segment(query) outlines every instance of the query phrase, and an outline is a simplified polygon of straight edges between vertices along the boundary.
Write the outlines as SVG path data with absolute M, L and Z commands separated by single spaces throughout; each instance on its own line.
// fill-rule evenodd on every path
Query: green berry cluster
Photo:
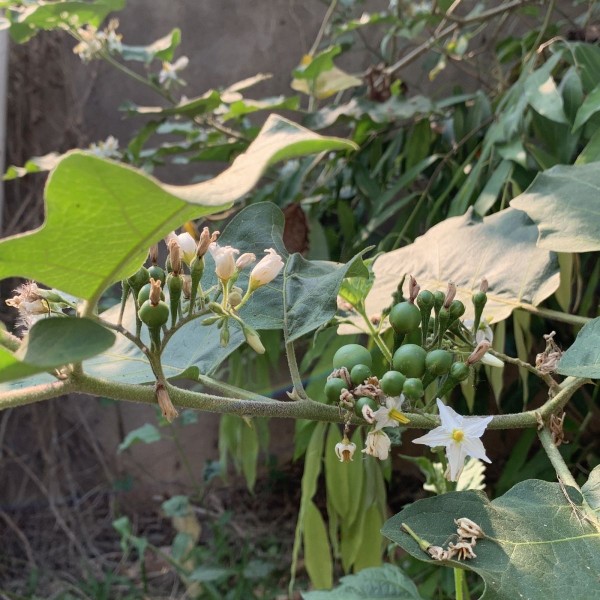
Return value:
M 372 358 L 368 349 L 358 344 L 349 344 L 342 347 L 335 353 L 333 360 L 333 371 L 326 383 L 324 391 L 328 402 L 338 403 L 346 409 L 352 405 L 357 416 L 362 416 L 362 409 L 366 405 L 375 410 L 385 402 L 385 398 L 403 395 L 415 409 L 422 403 L 426 388 L 435 383 L 435 397 L 445 396 L 457 385 L 468 378 L 470 362 L 466 357 L 471 354 L 475 342 L 473 333 L 466 329 L 460 321 L 465 312 L 465 306 L 460 300 L 454 299 L 455 287 L 450 285 L 447 292 L 422 290 L 411 299 L 395 303 L 388 312 L 389 322 L 394 332 L 394 345 L 390 367 L 378 377 L 372 372 Z M 485 292 L 480 291 L 472 296 L 478 326 L 487 297 Z M 369 392 L 368 396 L 360 395 L 365 389 Z

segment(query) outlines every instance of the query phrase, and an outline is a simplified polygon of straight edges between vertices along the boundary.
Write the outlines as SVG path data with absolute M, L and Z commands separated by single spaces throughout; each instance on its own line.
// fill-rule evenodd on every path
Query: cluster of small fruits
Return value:
M 419 291 L 415 281 L 411 288 L 411 299 L 393 304 L 388 314 L 389 322 L 394 332 L 394 348 L 390 368 L 378 377 L 373 372 L 372 356 L 368 349 L 358 344 L 348 344 L 340 348 L 333 357 L 333 370 L 325 385 L 324 392 L 328 402 L 337 403 L 347 409 L 353 408 L 357 416 L 363 417 L 365 405 L 373 411 L 385 404 L 385 398 L 403 395 L 413 408 L 418 407 L 424 397 L 426 388 L 435 382 L 439 383 L 434 397 L 443 397 L 457 385 L 468 378 L 471 361 L 467 358 L 473 349 L 473 337 L 460 321 L 465 312 L 465 305 L 459 300 L 454 299 L 456 288 L 450 283 L 447 293 L 441 292 Z M 485 291 L 477 291 L 472 297 L 475 313 L 473 332 L 477 330 L 487 298 Z

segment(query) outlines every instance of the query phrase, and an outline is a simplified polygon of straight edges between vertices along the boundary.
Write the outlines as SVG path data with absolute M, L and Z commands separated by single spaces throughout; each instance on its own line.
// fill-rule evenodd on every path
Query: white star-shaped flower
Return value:
M 444 405 L 441 399 L 436 399 L 441 421 L 441 425 L 423 436 L 413 440 L 414 443 L 423 444 L 433 447 L 445 446 L 449 469 L 450 481 L 456 481 L 462 471 L 466 457 L 471 456 L 490 463 L 480 438 L 493 417 L 464 417 L 455 412 L 451 407 Z
M 376 423 L 375 430 L 380 430 L 385 427 L 397 427 L 410 421 L 401 411 L 402 406 L 405 400 L 405 396 L 401 395 L 397 397 L 386 397 L 386 407 L 382 406 L 372 413 L 372 417 Z

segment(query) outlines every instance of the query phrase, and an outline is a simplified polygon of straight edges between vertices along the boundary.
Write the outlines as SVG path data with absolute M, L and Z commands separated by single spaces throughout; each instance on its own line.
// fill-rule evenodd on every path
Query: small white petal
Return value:
M 464 442 L 459 444 L 453 441 L 446 446 L 446 454 L 450 471 L 450 481 L 456 481 L 464 466 L 464 462 L 466 457 L 466 453 L 464 447 Z
M 464 417 L 462 428 L 465 434 L 465 437 L 473 438 L 474 437 L 478 438 L 482 436 L 487 426 L 492 420 L 493 415 L 488 417 Z
M 463 417 L 457 413 L 450 407 L 446 405 L 438 398 L 436 400 L 439 411 L 441 422 L 443 427 L 450 431 L 454 429 L 458 429 L 462 428 L 463 421 Z
M 437 427 L 437 428 L 429 432 L 425 435 L 420 437 L 413 440 L 413 443 L 428 445 L 431 447 L 441 446 L 445 446 L 449 443 L 451 439 L 450 434 L 444 427 Z
M 503 361 L 489 353 L 490 352 L 486 352 L 481 359 L 482 363 L 492 367 L 503 368 L 504 366 Z
M 487 457 L 483 444 L 479 438 L 466 438 L 462 441 L 462 445 L 466 454 L 489 463 L 492 461 Z

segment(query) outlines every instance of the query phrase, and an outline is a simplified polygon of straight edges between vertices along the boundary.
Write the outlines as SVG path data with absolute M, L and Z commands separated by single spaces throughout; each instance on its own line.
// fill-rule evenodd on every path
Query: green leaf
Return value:
M 590 92 L 578 109 L 572 129 L 573 132 L 583 126 L 590 118 L 592 116 L 600 110 L 600 86 L 598 86 Z
M 149 444 L 162 440 L 161 435 L 159 430 L 153 425 L 148 423 L 129 432 L 118 448 L 118 454 L 136 443 L 142 443 Z
M 167 500 L 160 505 L 166 517 L 172 518 L 175 517 L 187 517 L 191 510 L 188 496 L 182 495 L 176 495 Z
M 385 564 L 380 567 L 365 569 L 356 574 L 342 577 L 340 586 L 330 591 L 320 591 L 304 592 L 302 596 L 304 600 L 423 600 L 415 585 L 404 573 L 400 568 L 390 564 Z
M 179 115 L 191 118 L 210 112 L 217 108 L 222 103 L 221 94 L 215 90 L 209 90 L 201 96 L 187 100 L 175 106 L 168 107 L 152 106 L 139 106 L 129 101 L 122 104 L 119 109 L 131 115 L 157 115 L 166 117 Z
M 200 566 L 200 567 L 195 568 L 188 578 L 190 581 L 209 582 L 217 581 L 223 579 L 232 575 L 232 569 L 223 568 L 223 567 Z
M 586 483 L 582 486 L 581 490 L 584 498 L 593 511 L 600 513 L 600 465 L 597 465 L 592 471 Z M 600 514 L 598 514 L 599 518 Z
M 600 175 L 597 162 L 578 166 L 556 166 L 538 175 L 526 191 L 511 201 L 512 207 L 525 211 L 538 227 L 539 231 L 537 246 L 559 252 L 583 252 L 600 250 L 600 220 L 597 215 L 600 208 Z
M 557 372 L 562 375 L 588 378 L 595 379 L 600 379 L 600 316 L 587 323 L 579 332 L 575 341 L 571 347 L 569 347 L 560 360 L 557 367 Z
M 295 156 L 328 150 L 354 148 L 351 143 L 341 139 L 321 137 L 278 116 L 272 115 L 244 154 L 240 155 L 227 170 L 211 180 L 188 186 L 175 186 L 163 184 L 144 173 L 127 166 L 79 152 L 70 153 L 65 156 L 51 174 L 46 187 L 47 216 L 44 225 L 35 231 L 7 238 L 0 242 L 0 279 L 13 276 L 27 277 L 72 294 L 93 303 L 109 285 L 134 273 L 144 261 L 149 246 L 186 221 L 223 210 L 255 186 L 264 170 L 274 162 Z
M 304 553 L 306 569 L 312 582 L 313 586 L 319 589 L 328 589 L 332 587 L 333 583 L 333 564 L 326 526 L 320 512 L 313 502 L 309 501 L 306 507 L 304 519 Z
M 336 123 L 341 118 L 357 120 L 364 116 L 368 116 L 374 123 L 387 123 L 399 120 L 406 120 L 414 118 L 417 114 L 429 114 L 434 107 L 431 101 L 423 96 L 414 96 L 408 99 L 403 99 L 393 96 L 387 101 L 380 103 L 363 98 L 355 98 L 344 104 L 327 107 L 307 117 L 304 122 L 309 128 L 318 130 L 329 127 Z
M 353 570 L 357 572 L 366 568 L 379 567 L 382 563 L 382 552 L 384 540 L 380 531 L 383 524 L 384 518 L 381 514 L 378 506 L 373 503 L 366 511 L 361 534 L 361 542 L 359 550 L 354 561 Z
M 241 99 L 233 102 L 229 105 L 229 110 L 221 116 L 222 120 L 226 121 L 230 119 L 239 118 L 245 115 L 264 110 L 297 110 L 299 107 L 299 96 L 294 96 L 290 97 L 278 96 L 279 97 L 267 98 L 260 100 Z
M 90 319 L 69 317 L 54 317 L 41 320 L 34 324 L 24 339 L 18 351 L 13 353 L 0 346 L 0 383 L 16 380 L 72 363 L 78 362 L 101 353 L 111 347 L 115 340 L 115 334 Z
M 562 600 L 567 596 L 574 598 L 593 598 L 598 590 L 598 577 L 600 573 L 600 532 L 587 521 L 581 518 L 582 496 L 576 489 L 568 487 L 561 489 L 560 484 L 534 480 L 528 480 L 518 484 L 503 496 L 491 502 L 481 491 L 453 492 L 413 503 L 385 523 L 382 532 L 417 559 L 436 564 L 401 527 L 404 522 L 421 538 L 432 544 L 446 547 L 456 533 L 455 519 L 466 517 L 478 524 L 489 538 L 478 540 L 475 548 L 476 558 L 464 561 L 448 561 L 441 564 L 473 571 L 484 579 L 486 588 L 480 600 L 514 600 L 519 597 L 534 600 Z
M 335 45 L 321 52 L 313 57 L 308 55 L 303 59 L 303 63 L 292 72 L 295 79 L 302 79 L 313 80 L 320 74 L 325 71 L 331 70 L 334 66 L 333 62 L 333 58 L 341 53 L 341 46 Z
M 404 275 L 413 274 L 422 289 L 446 290 L 449 280 L 457 284 L 457 296 L 467 307 L 466 319 L 472 312 L 471 294 L 478 288 L 483 277 L 489 281 L 488 300 L 484 315 L 494 323 L 507 318 L 514 309 L 524 305 L 535 306 L 553 293 L 559 285 L 559 271 L 556 255 L 535 246 L 538 230 L 524 212 L 506 209 L 481 220 L 470 210 L 463 216 L 448 219 L 436 225 L 410 245 L 379 256 L 374 263 L 375 282 L 366 302 L 367 315 L 379 314 L 391 303 L 392 295 Z M 353 325 L 340 326 L 341 333 L 356 333 L 356 327 L 364 328 L 360 318 L 352 318 Z M 515 269 L 515 265 L 527 265 L 527 269 Z M 406 296 L 408 283 L 404 282 Z
M 37 157 L 33 157 L 27 161 L 23 167 L 19 167 L 14 165 L 9 166 L 4 175 L 2 180 L 7 181 L 22 177 L 28 174 L 48 171 L 55 167 L 62 156 L 55 152 L 50 152 L 52 153 Z
M 564 111 L 563 99 L 558 91 L 554 80 L 550 74 L 555 65 L 558 63 L 561 57 L 561 53 L 557 53 L 549 59 L 546 63 L 527 78 L 524 83 L 524 89 L 525 97 L 532 108 L 533 108 L 541 115 L 555 122 L 569 124 Z
M 594 132 L 594 133 L 575 161 L 574 165 L 585 165 L 589 163 L 599 161 L 600 159 L 600 128 Z
M 123 44 L 121 52 L 123 59 L 149 63 L 156 58 L 163 61 L 171 62 L 175 51 L 181 41 L 181 29 L 175 28 L 168 34 L 149 45 L 143 46 L 132 46 Z
M 110 12 L 122 10 L 125 6 L 125 0 L 96 0 L 92 2 L 77 1 L 36 3 L 22 11 L 9 13 L 9 17 L 11 21 L 10 34 L 15 42 L 22 43 L 34 36 L 40 30 L 69 29 L 87 24 L 98 27 Z

